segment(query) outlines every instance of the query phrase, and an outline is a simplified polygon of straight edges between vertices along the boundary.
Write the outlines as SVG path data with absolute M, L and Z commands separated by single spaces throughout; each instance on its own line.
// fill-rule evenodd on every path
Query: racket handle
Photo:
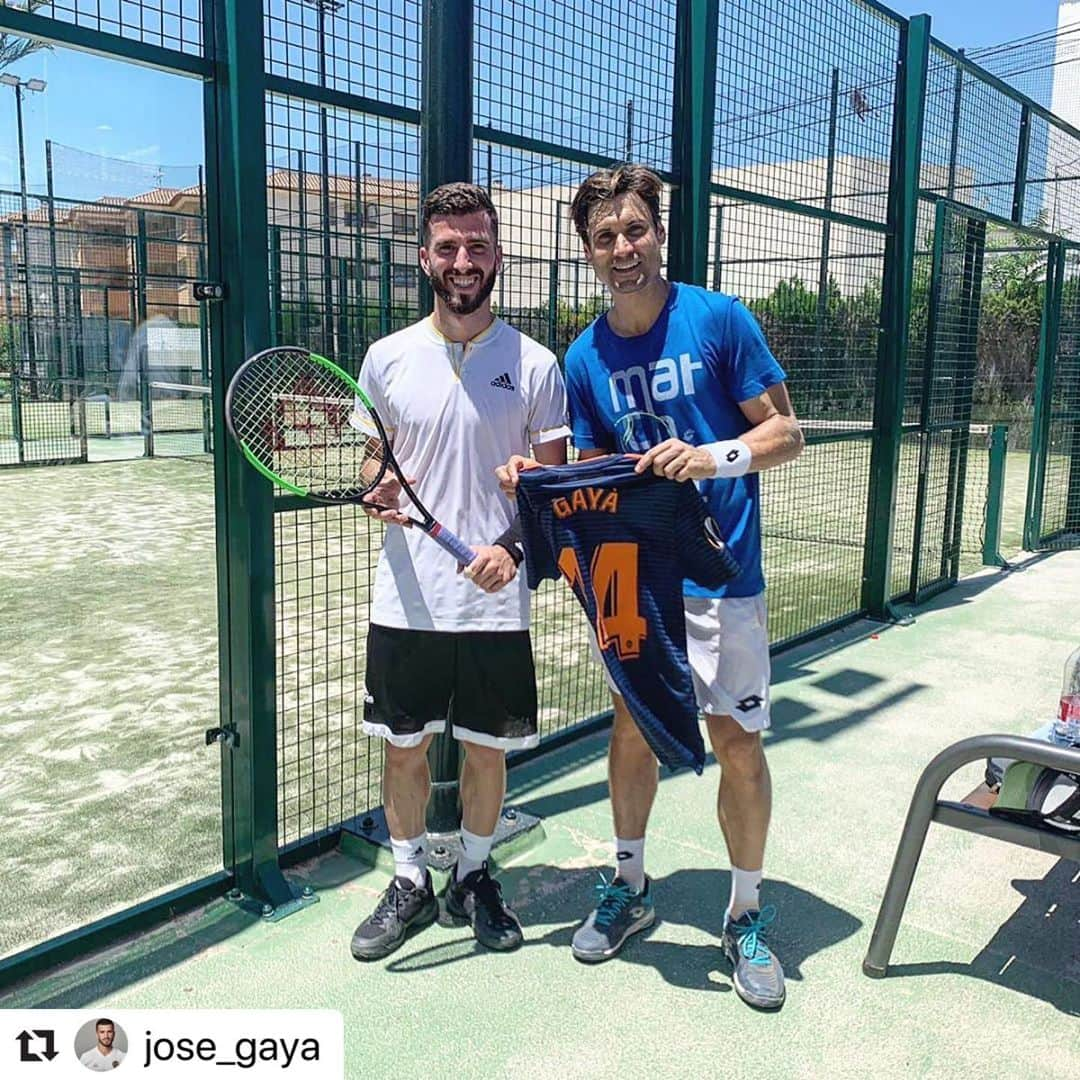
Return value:
M 440 524 L 434 523 L 428 534 L 433 539 L 442 547 L 456 558 L 460 565 L 467 566 L 476 558 L 476 553 L 455 534 Z

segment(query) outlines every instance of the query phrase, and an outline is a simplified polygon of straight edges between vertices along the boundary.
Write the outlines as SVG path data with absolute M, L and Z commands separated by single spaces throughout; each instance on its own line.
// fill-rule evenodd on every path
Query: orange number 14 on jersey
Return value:
M 602 650 L 614 646 L 620 660 L 634 659 L 640 655 L 642 643 L 647 635 L 647 623 L 640 615 L 638 599 L 638 544 L 622 542 L 607 542 L 598 546 L 593 554 L 590 566 L 592 589 L 597 611 L 596 624 L 598 643 Z M 580 597 L 585 597 L 585 584 L 576 552 L 572 547 L 564 547 L 559 554 L 558 567 L 571 586 Z

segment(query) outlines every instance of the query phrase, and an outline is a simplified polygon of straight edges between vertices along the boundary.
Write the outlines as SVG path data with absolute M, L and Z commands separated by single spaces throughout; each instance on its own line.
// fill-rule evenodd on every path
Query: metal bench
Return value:
M 916 786 L 863 966 L 866 976 L 881 978 L 886 976 L 892 951 L 930 823 L 935 822 L 1080 862 L 1080 834 L 1072 835 L 1052 828 L 1015 822 L 968 805 L 938 798 L 941 788 L 957 769 L 971 762 L 992 757 L 1008 758 L 1068 772 L 1080 772 L 1080 748 L 1058 746 L 1034 739 L 1003 735 L 987 735 L 962 740 L 943 750 L 925 768 Z

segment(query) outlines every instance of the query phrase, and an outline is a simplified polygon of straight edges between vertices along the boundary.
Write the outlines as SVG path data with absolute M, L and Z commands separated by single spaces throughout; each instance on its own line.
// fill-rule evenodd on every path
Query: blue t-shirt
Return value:
M 705 752 L 697 720 L 698 710 L 687 654 L 682 584 L 686 576 L 713 590 L 739 573 L 739 566 L 726 547 L 694 486 L 634 471 L 635 459 L 616 454 L 572 465 L 525 470 L 519 476 L 518 497 L 528 584 L 534 590 L 544 578 L 565 577 L 588 615 L 609 674 L 657 759 L 672 767 L 689 765 L 701 773 Z
M 579 448 L 640 453 L 670 437 L 696 445 L 737 438 L 752 427 L 738 406 L 785 380 L 786 374 L 771 353 L 753 315 L 735 297 L 673 282 L 666 303 L 654 325 L 644 335 L 628 338 L 616 336 L 609 328 L 606 315 L 599 316 L 571 345 L 565 358 L 565 373 L 574 443 Z M 698 487 L 743 572 L 733 582 L 715 589 L 687 581 L 683 589 L 688 596 L 755 596 L 765 588 L 761 562 L 759 479 L 755 473 L 741 477 L 702 481 Z

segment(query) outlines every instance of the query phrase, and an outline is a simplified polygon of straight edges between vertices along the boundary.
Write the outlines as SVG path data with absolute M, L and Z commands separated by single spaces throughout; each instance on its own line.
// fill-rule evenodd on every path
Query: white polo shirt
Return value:
M 495 469 L 515 453 L 528 454 L 530 446 L 568 436 L 566 390 L 553 353 L 499 319 L 470 343 L 454 343 L 442 336 L 429 318 L 374 343 L 368 351 L 358 381 L 386 426 L 396 459 L 428 510 L 469 545 L 490 545 L 509 525 L 517 509 L 499 490 Z M 524 574 L 495 594 L 487 594 L 458 572 L 455 559 L 420 530 L 388 525 L 376 572 L 371 622 L 388 627 L 460 632 L 525 630 L 529 624 L 529 595 Z

